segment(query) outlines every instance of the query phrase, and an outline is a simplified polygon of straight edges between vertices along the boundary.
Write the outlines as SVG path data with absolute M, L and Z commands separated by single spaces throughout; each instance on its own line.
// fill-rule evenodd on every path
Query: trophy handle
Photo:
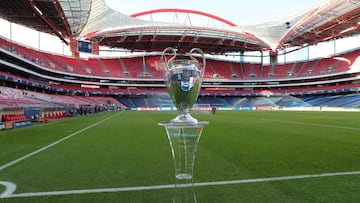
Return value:
M 164 49 L 161 56 L 160 61 L 164 63 L 166 67 L 167 70 L 169 70 L 168 62 L 169 62 L 175 59 L 177 54 L 176 49 L 175 49 L 171 47 L 168 47 Z M 169 52 L 173 55 L 168 61 L 166 57 L 167 56 L 165 56 L 167 52 Z
M 201 49 L 197 48 L 194 48 L 190 50 L 190 59 L 198 62 L 198 61 L 193 55 L 194 52 L 196 52 L 200 54 L 202 58 L 202 64 L 201 69 L 199 66 L 201 73 L 201 77 L 202 79 L 205 71 L 206 63 L 206 62 L 205 58 L 204 53 Z

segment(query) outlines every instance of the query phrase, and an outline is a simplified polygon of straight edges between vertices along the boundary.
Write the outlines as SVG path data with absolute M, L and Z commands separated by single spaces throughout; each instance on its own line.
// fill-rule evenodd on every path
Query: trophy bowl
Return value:
M 197 123 L 198 121 L 190 115 L 190 111 L 192 107 L 196 101 L 201 88 L 201 85 L 205 69 L 206 63 L 203 51 L 198 48 L 193 48 L 189 53 L 189 59 L 177 59 L 177 54 L 176 49 L 169 47 L 162 52 L 161 60 L 164 65 L 166 69 L 166 81 L 168 92 L 178 112 L 178 116 L 170 121 L 176 123 Z M 202 64 L 192 54 L 196 53 L 200 55 L 202 59 Z M 167 59 L 167 55 L 171 55 L 170 59 Z

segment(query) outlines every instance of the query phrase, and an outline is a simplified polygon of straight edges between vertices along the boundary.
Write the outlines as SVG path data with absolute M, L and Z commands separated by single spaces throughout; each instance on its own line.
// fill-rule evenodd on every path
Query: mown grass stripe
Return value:
M 118 113 L 113 115 L 97 122 L 84 128 L 77 131 L 69 135 L 54 142 L 39 149 L 25 155 L 8 163 L 1 166 L 0 167 L 0 171 L 5 169 L 18 163 L 32 156 L 37 154 L 54 146 L 66 140 L 83 132 L 95 126 L 99 125 L 99 124 L 108 120 L 114 117 L 120 113 L 120 112 Z

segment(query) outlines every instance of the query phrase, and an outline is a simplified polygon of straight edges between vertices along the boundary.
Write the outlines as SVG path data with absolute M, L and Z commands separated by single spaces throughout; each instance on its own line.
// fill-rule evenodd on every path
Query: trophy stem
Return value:
M 174 194 L 173 203 L 185 203 L 196 202 L 196 197 L 193 184 L 194 165 L 197 147 L 204 127 L 208 122 L 204 122 L 190 123 L 184 123 L 164 122 L 158 124 L 165 127 L 170 145 L 173 159 L 174 163 L 175 173 L 175 190 Z

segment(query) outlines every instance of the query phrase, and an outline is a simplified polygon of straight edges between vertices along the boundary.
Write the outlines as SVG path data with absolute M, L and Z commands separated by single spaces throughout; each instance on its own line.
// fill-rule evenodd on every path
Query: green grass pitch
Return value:
M 214 115 L 205 111 L 193 111 L 192 115 L 200 121 L 209 121 L 202 134 L 197 151 L 194 179 L 195 183 L 254 179 L 345 172 L 357 172 L 357 174 L 270 181 L 250 182 L 246 183 L 199 186 L 195 188 L 198 203 L 221 202 L 277 202 L 360 202 L 360 114 L 348 112 L 298 112 L 276 111 L 219 111 Z M 0 132 L 0 167 L 64 138 L 61 142 L 0 170 L 0 181 L 7 181 L 16 184 L 16 191 L 12 194 L 30 194 L 42 192 L 67 191 L 95 189 L 166 185 L 174 184 L 174 174 L 169 145 L 164 128 L 157 124 L 162 121 L 168 121 L 176 116 L 176 112 L 141 112 L 126 111 L 99 114 L 61 120 L 25 128 Z M 4 198 L 0 198 L 0 203 L 29 202 L 41 203 L 50 202 L 60 203 L 79 202 L 89 203 L 122 202 L 172 202 L 173 188 L 110 192 L 91 192 L 83 194 L 46 195 Z M 0 196 L 6 187 L 0 184 Z

